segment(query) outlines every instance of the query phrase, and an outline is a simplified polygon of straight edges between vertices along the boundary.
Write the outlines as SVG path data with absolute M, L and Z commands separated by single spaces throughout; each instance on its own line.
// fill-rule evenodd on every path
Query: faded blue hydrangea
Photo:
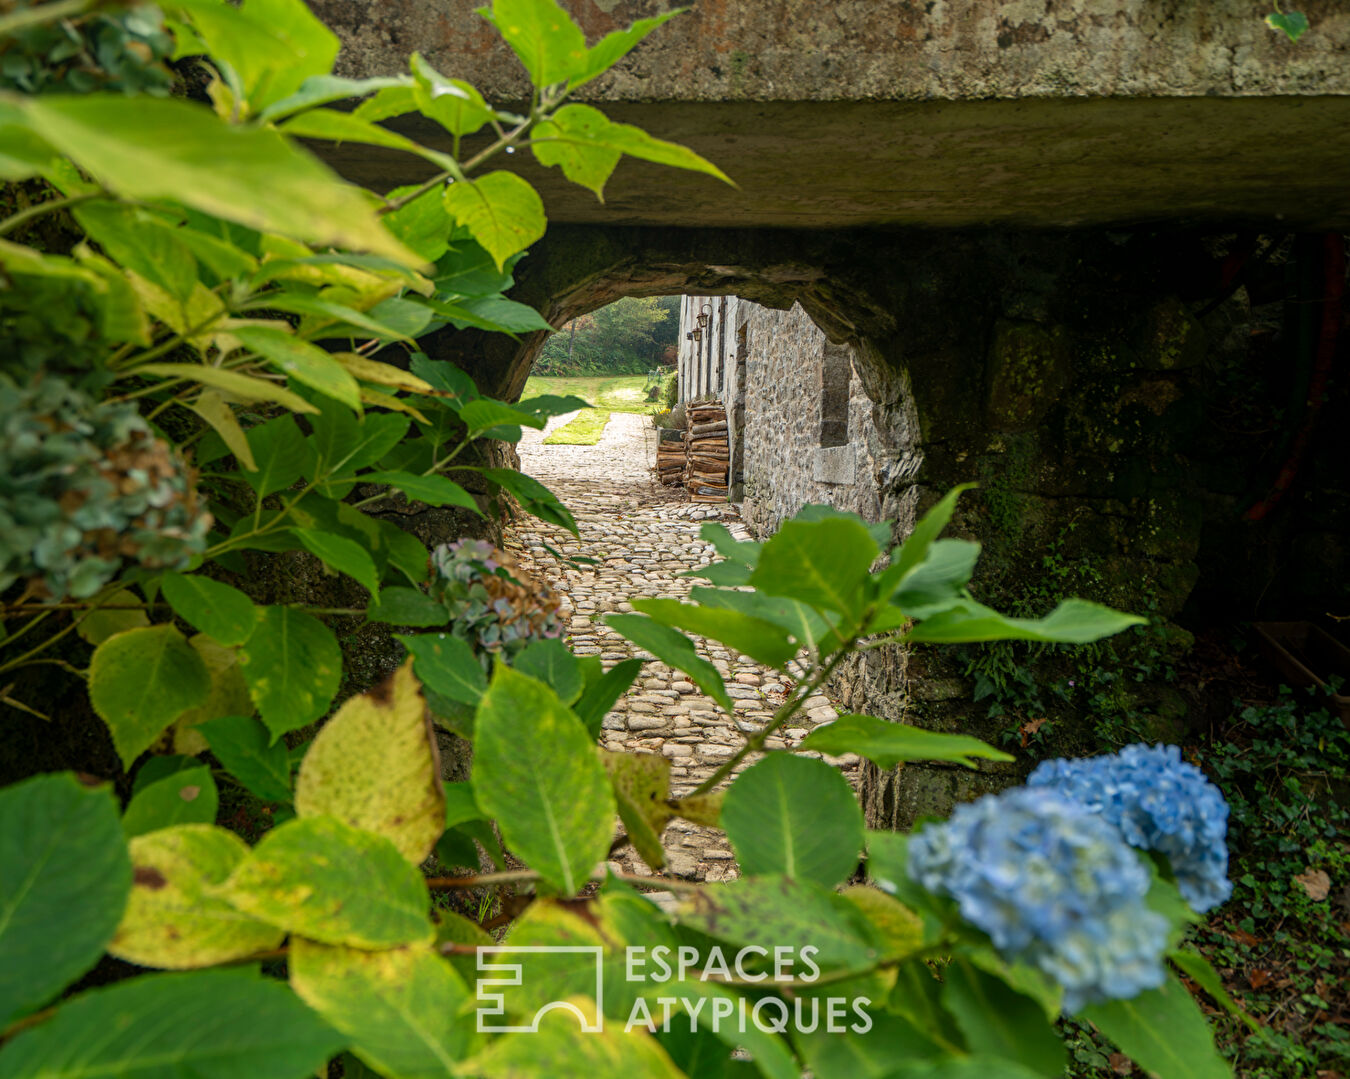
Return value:
M 1151 875 L 1114 827 L 1073 800 L 1049 789 L 1019 788 L 957 807 L 948 821 L 926 827 L 910 839 L 908 874 L 930 891 L 954 898 L 965 920 L 984 931 L 1005 958 L 1040 969 L 1065 988 L 1064 1008 L 1070 1012 L 1100 1000 L 1129 998 L 1162 984 L 1168 922 L 1144 903 Z
M 1041 763 L 1028 779 L 1031 787 L 1052 788 L 1072 797 L 1119 828 L 1130 845 L 1166 855 L 1183 897 L 1200 913 L 1227 901 L 1233 889 L 1227 877 L 1228 853 L 1226 843 L 1228 807 L 1220 791 L 1197 768 L 1181 759 L 1179 747 L 1135 744 L 1114 755 L 1072 760 L 1060 759 Z

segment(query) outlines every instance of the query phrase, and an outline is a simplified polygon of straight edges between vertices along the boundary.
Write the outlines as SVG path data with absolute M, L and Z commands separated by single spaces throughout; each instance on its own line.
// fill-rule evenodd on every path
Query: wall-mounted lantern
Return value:
M 710 303 L 706 303 L 701 306 L 700 312 L 697 316 L 697 320 L 699 329 L 704 329 L 708 326 L 713 308 Z

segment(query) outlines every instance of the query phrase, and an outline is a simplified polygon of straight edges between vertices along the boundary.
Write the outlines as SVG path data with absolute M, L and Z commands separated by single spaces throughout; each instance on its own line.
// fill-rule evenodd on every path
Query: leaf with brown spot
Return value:
M 366 694 L 349 699 L 318 734 L 303 759 L 296 785 L 295 806 L 299 817 L 326 815 L 390 839 L 410 862 L 418 865 L 430 854 L 445 827 L 445 800 L 434 730 L 427 715 L 422 691 L 409 660 L 382 684 Z
M 107 951 L 112 955 L 138 965 L 178 970 L 201 968 L 235 960 L 279 946 L 285 932 L 248 917 L 213 892 L 250 853 L 246 844 L 231 832 L 209 824 L 185 824 L 134 837 L 129 844 L 133 865 L 133 888 L 123 919 Z
M 668 805 L 670 764 L 664 757 L 651 754 L 632 754 L 613 752 L 601 749 L 600 755 L 613 787 L 620 817 L 636 850 L 646 863 L 654 869 L 663 869 L 666 860 L 660 836 L 675 813 Z

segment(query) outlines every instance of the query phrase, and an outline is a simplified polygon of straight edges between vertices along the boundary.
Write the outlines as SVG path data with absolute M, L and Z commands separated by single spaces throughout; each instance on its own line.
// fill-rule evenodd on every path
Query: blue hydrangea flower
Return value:
M 1144 904 L 1151 877 L 1137 854 L 1125 843 L 1118 829 L 1073 800 L 1049 789 L 1019 788 L 957 807 L 948 821 L 926 827 L 910 839 L 908 874 L 930 891 L 955 898 L 963 918 L 988 934 L 997 949 L 1009 960 L 1027 963 L 1054 978 L 1065 990 L 1064 1008 L 1071 1012 L 1096 1001 L 1129 998 L 1162 984 L 1168 922 Z
M 1228 853 L 1226 843 L 1228 807 L 1220 791 L 1194 766 L 1182 760 L 1178 746 L 1147 746 L 1137 743 L 1114 755 L 1074 760 L 1060 759 L 1041 763 L 1028 779 L 1029 787 L 1052 788 L 1075 799 L 1116 826 L 1132 846 L 1166 855 L 1184 899 L 1201 913 L 1228 900 L 1233 886 L 1227 878 Z

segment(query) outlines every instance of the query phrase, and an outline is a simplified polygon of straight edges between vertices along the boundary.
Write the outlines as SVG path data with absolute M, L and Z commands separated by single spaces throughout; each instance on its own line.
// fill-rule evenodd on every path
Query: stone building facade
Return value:
M 714 396 L 727 410 L 731 451 L 731 498 L 742 503 L 742 514 L 756 535 L 765 536 L 807 504 L 827 504 L 856 512 L 870 520 L 880 519 L 880 491 L 892 471 L 872 418 L 873 403 L 863 387 L 850 345 L 832 343 L 799 304 L 784 312 L 731 296 L 686 296 L 682 297 L 678 370 L 681 402 Z

